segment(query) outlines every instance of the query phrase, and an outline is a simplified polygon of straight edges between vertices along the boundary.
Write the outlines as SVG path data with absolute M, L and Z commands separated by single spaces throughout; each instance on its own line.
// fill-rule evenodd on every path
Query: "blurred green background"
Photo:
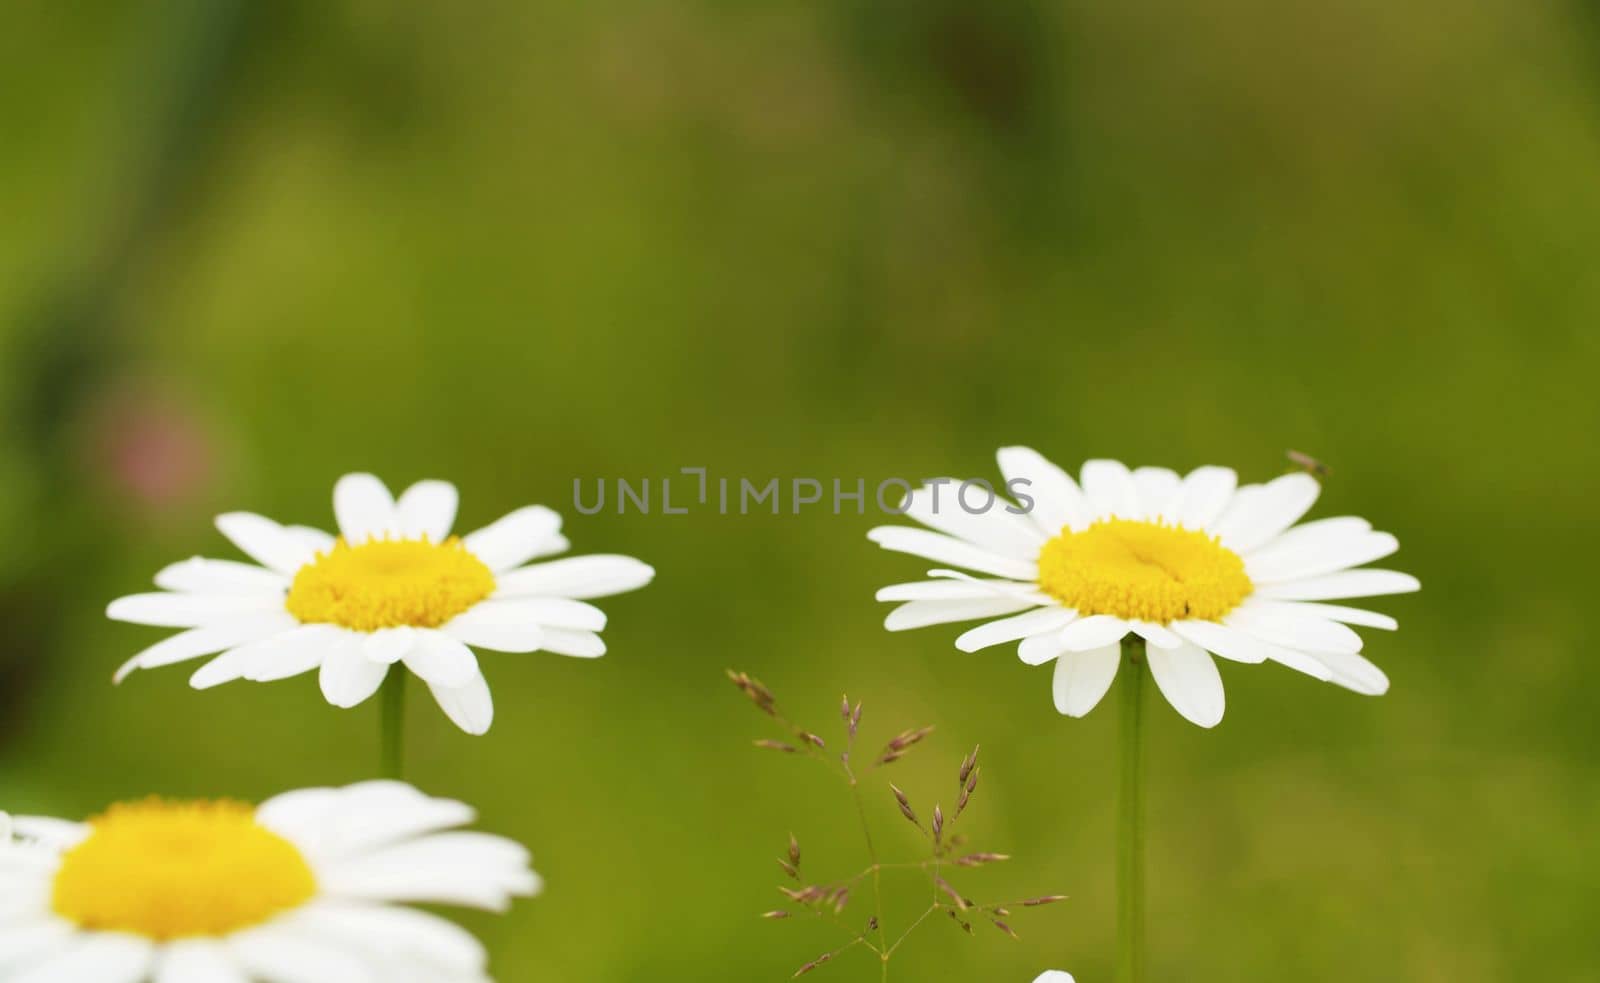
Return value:
M 489 737 L 465 738 L 419 698 L 410 737 L 415 781 L 480 805 L 485 826 L 530 843 L 550 890 L 505 918 L 466 918 L 491 944 L 502 981 L 779 980 L 834 942 L 825 926 L 756 920 L 777 901 L 774 857 L 794 830 L 815 874 L 863 865 L 848 803 L 815 767 L 750 749 L 764 723 L 719 676 L 730 665 L 762 677 L 796 716 L 830 726 L 841 690 L 863 698 L 871 737 L 930 722 L 940 731 L 893 775 L 924 809 L 950 790 L 960 756 L 981 740 L 986 776 L 970 817 L 977 844 L 1018 858 L 962 880 L 980 898 L 1066 892 L 1071 902 L 1018 916 L 1021 942 L 935 923 L 894 963 L 898 980 L 1024 981 L 1055 966 L 1091 983 L 1111 978 L 1116 709 L 1058 718 L 1047 678 L 1006 651 L 958 653 L 955 626 L 888 636 L 871 592 L 923 569 L 864 540 L 878 516 L 577 515 L 572 479 L 665 477 L 696 464 L 728 477 L 993 475 L 995 447 L 1027 442 L 1068 466 L 1098 454 L 1186 468 L 1214 461 L 1269 478 L 1292 446 L 1333 465 L 1317 515 L 1359 513 L 1397 534 L 1423 593 L 1373 604 L 1400 617 L 1400 633 L 1365 633 L 1394 689 L 1369 700 L 1279 669 L 1223 664 L 1230 710 L 1212 733 L 1153 711 L 1149 862 L 1153 980 L 1600 980 L 1597 746 L 1593 618 L 1600 300 L 1600 17 L 1593 5 L 1515 2 L 1111 4 L 922 0 L 450 5 L 446 4 L 20 1 L 6 4 L 0 36 L 0 537 L 0 808 L 76 816 L 145 792 L 261 797 L 291 786 L 359 780 L 375 769 L 377 708 L 328 709 L 311 680 L 190 692 L 183 669 L 142 673 L 114 690 L 111 670 L 162 632 L 106 622 L 102 606 L 175 558 L 232 554 L 209 518 L 232 508 L 328 526 L 331 482 L 347 470 L 458 482 L 465 528 L 532 501 L 562 509 L 577 552 L 629 552 L 659 567 L 649 590 L 610 600 L 609 657 L 485 656 L 500 713 Z M 888 854 L 915 846 L 881 790 L 872 811 Z M 811 978 L 874 981 L 878 968 L 860 953 Z

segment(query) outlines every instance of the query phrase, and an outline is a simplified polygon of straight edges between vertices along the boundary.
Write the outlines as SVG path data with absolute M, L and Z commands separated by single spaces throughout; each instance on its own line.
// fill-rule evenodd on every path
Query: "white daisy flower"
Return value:
M 111 619 L 186 630 L 139 652 L 116 672 L 118 682 L 131 672 L 214 655 L 189 681 L 199 690 L 241 678 L 268 682 L 319 669 L 322 693 L 335 707 L 355 707 L 376 692 L 393 664 L 400 663 L 425 681 L 449 718 L 471 735 L 489 730 L 494 703 L 471 647 L 508 652 L 546 651 L 585 658 L 603 656 L 605 613 L 584 601 L 640 588 L 653 578 L 652 567 L 620 554 L 583 556 L 524 566 L 528 561 L 567 550 L 558 513 L 541 506 L 524 507 L 463 538 L 450 535 L 459 499 L 454 485 L 440 481 L 419 481 L 395 499 L 380 479 L 365 473 L 341 477 L 332 496 L 339 536 L 303 526 L 284 526 L 256 514 L 237 512 L 217 517 L 217 528 L 258 565 L 197 557 L 165 567 L 154 580 L 165 592 L 120 597 L 107 608 Z
M 371 781 L 343 788 L 306 789 L 281 795 L 256 808 L 230 801 L 174 802 L 154 800 L 118 805 L 83 824 L 48 818 L 15 818 L 21 841 L 0 852 L 0 978 L 10 983 L 312 983 L 486 983 L 486 952 L 471 934 L 438 916 L 402 904 L 450 904 L 503 912 L 513 898 L 536 895 L 542 885 L 523 846 L 499 837 L 457 830 L 475 817 L 463 803 L 427 797 L 407 784 Z
M 1390 683 L 1382 671 L 1360 654 L 1363 640 L 1349 625 L 1394 629 L 1398 623 L 1384 614 L 1322 602 L 1418 590 L 1418 580 L 1404 573 L 1359 567 L 1397 551 L 1397 539 L 1357 517 L 1325 518 L 1295 526 L 1316 500 L 1320 485 L 1306 473 L 1289 474 L 1260 485 L 1239 486 L 1232 469 L 1204 466 L 1184 476 L 1155 466 L 1130 469 L 1111 459 L 1086 462 L 1080 483 L 1030 448 L 1012 447 L 999 450 L 999 467 L 1017 496 L 1032 498 L 1031 510 L 1010 511 L 1003 500 L 980 514 L 970 514 L 957 499 L 957 484 L 946 478 L 911 493 L 906 514 L 935 531 L 901 527 L 876 527 L 868 536 L 883 547 L 974 571 L 933 570 L 930 580 L 891 586 L 877 592 L 880 601 L 902 602 L 886 619 L 889 630 L 998 617 L 961 635 L 955 644 L 967 652 L 1016 641 L 1023 662 L 1036 666 L 1055 659 L 1054 700 L 1059 712 L 1077 717 L 1088 713 L 1108 691 L 1122 661 L 1120 641 L 1131 632 L 1143 638 L 1151 674 L 1168 701 L 1185 718 L 1205 728 L 1218 724 L 1224 713 L 1224 690 L 1212 655 L 1247 663 L 1273 661 L 1364 694 L 1383 694 Z
M 1075 983 L 1073 976 L 1071 974 L 1061 971 L 1052 970 L 1048 971 L 1037 977 L 1034 983 Z

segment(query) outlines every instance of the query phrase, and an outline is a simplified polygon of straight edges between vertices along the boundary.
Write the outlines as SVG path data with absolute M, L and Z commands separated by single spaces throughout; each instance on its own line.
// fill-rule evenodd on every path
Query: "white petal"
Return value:
M 1075 983 L 1074 979 L 1071 974 L 1061 971 L 1052 970 L 1046 972 L 1037 978 L 1033 983 Z
M 590 555 L 564 559 L 516 569 L 497 576 L 496 597 L 535 595 L 583 599 L 589 599 L 613 595 L 641 588 L 652 580 L 655 572 L 652 567 L 632 557 L 617 555 Z
M 282 595 L 191 594 L 185 593 L 149 593 L 120 597 L 108 605 L 106 615 L 113 620 L 154 626 L 186 628 L 209 625 L 243 616 L 255 616 L 284 611 L 284 601 Z
M 561 526 L 561 517 L 555 512 L 543 506 L 530 506 L 516 510 L 492 524 L 464 537 L 465 547 L 496 573 L 519 566 L 542 552 L 557 535 Z
M 335 485 L 333 496 L 334 510 L 341 536 L 352 545 L 358 545 L 372 538 L 398 535 L 400 528 L 394 500 L 387 486 L 374 475 L 363 473 L 352 473 L 341 477 Z
M 1362 640 L 1358 634 L 1345 625 L 1319 617 L 1300 614 L 1248 601 L 1226 617 L 1226 623 L 1273 643 L 1305 652 L 1358 652 L 1362 646 Z
M 167 566 L 157 573 L 154 583 L 165 590 L 194 593 L 248 594 L 274 594 L 282 596 L 290 584 L 289 577 L 262 567 L 235 561 L 193 557 Z
M 1313 653 L 1313 657 L 1324 664 L 1332 674 L 1331 682 L 1364 695 L 1383 695 L 1389 688 L 1390 682 L 1386 674 L 1377 666 L 1358 653 L 1325 653 Z
M 382 983 L 371 969 L 371 959 L 362 957 L 329 943 L 304 937 L 273 922 L 264 926 L 233 935 L 225 943 L 238 964 L 254 977 L 258 977 L 267 983 Z
M 6 975 L 7 983 L 130 983 L 143 983 L 153 961 L 154 945 L 147 940 L 131 935 L 103 932 L 83 935 L 53 955 L 17 973 Z
M 1152 622 L 1137 620 L 1131 620 L 1127 623 L 1132 630 L 1151 645 L 1157 647 L 1171 649 L 1179 647 L 1184 644 L 1182 639 L 1166 627 Z
M 285 531 L 310 548 L 315 553 L 325 553 L 331 550 L 336 544 L 336 538 L 333 534 L 317 528 L 301 525 L 289 525 L 284 527 Z
M 494 712 L 492 698 L 486 681 L 480 674 L 463 687 L 448 688 L 429 685 L 430 689 L 441 708 L 455 724 L 468 734 L 481 735 L 487 732 L 492 724 Z
M 1237 477 L 1232 469 L 1214 466 L 1203 466 L 1189 473 L 1182 481 L 1174 508 L 1177 522 L 1185 528 L 1197 530 L 1207 528 L 1220 516 L 1231 500 L 1237 486 Z
M 315 549 L 306 541 L 272 520 L 252 513 L 234 512 L 218 516 L 215 522 L 217 529 L 242 551 L 266 567 L 287 577 L 292 577 L 299 568 L 315 558 Z
M 1308 474 L 1298 472 L 1278 477 L 1261 487 L 1259 492 L 1250 496 L 1238 495 L 1212 530 L 1220 538 L 1223 545 L 1238 553 L 1250 552 L 1286 530 L 1301 518 L 1313 505 L 1320 491 L 1317 481 Z
M 884 624 L 888 631 L 902 631 L 934 625 L 980 619 L 1009 614 L 1037 606 L 1032 601 L 1001 597 L 989 597 L 966 600 L 936 601 L 914 601 L 901 605 L 890 612 Z
M 169 943 L 164 947 L 153 983 L 250 983 L 249 979 L 222 943 L 208 939 L 189 939 Z
M 1019 640 L 1039 634 L 1058 631 L 1077 617 L 1076 611 L 1058 606 L 1041 608 L 998 620 L 973 628 L 957 638 L 956 647 L 967 652 L 975 652 L 991 646 Z
M 1102 700 L 1114 680 L 1121 662 L 1120 644 L 1111 644 L 1094 649 L 1064 653 L 1057 662 L 1053 679 L 1053 699 L 1058 712 L 1073 717 L 1083 717 Z
M 1393 618 L 1380 613 L 1349 607 L 1319 603 L 1257 600 L 1252 604 L 1266 610 L 1316 617 L 1327 620 L 1387 630 L 1397 630 L 1398 622 Z
M 482 944 L 470 933 L 451 922 L 431 913 L 395 906 L 368 903 L 321 901 L 292 916 L 310 934 L 337 938 L 351 947 L 365 952 L 395 954 L 409 961 L 420 960 L 430 979 L 457 979 L 462 976 L 481 972 L 487 964 L 487 954 Z
M 28 816 L 11 817 L 12 829 L 16 834 L 55 850 L 66 850 L 82 842 L 91 833 L 91 827 L 87 824 L 50 817 Z M 10 842 L 6 837 L 0 835 L 0 849 L 4 849 Z
M 555 628 L 543 628 L 539 646 L 543 650 L 562 655 L 584 658 L 596 658 L 604 655 L 607 651 L 605 643 L 599 635 L 592 632 Z
M 1198 646 L 1187 644 L 1174 649 L 1146 648 L 1146 658 L 1155 682 L 1169 703 L 1187 720 L 1205 728 L 1215 727 L 1221 720 L 1225 709 L 1225 695 L 1221 676 L 1211 656 Z
M 344 629 L 328 624 L 315 624 L 303 626 L 251 645 L 237 657 L 245 662 L 242 668 L 242 677 L 257 682 L 281 681 L 319 668 L 329 651 L 344 643 L 347 633 Z
M 358 705 L 376 693 L 388 673 L 389 665 L 368 659 L 363 652 L 359 638 L 347 638 L 329 648 L 324 655 L 319 676 L 320 687 L 326 700 L 335 707 L 350 708 Z
M 319 881 L 329 895 L 349 898 L 400 902 L 457 904 L 503 911 L 512 897 L 536 894 L 541 882 L 528 867 L 528 853 L 522 846 L 504 838 L 481 833 L 457 831 L 406 841 L 320 869 Z
M 400 535 L 409 539 L 425 538 L 434 543 L 441 543 L 448 537 L 457 512 L 459 496 L 454 485 L 444 481 L 424 480 L 413 484 L 402 493 L 396 505 L 397 520 Z
M 1033 582 L 1037 577 L 1037 566 L 1033 562 L 1002 556 L 960 540 L 930 531 L 905 527 L 886 526 L 872 529 L 867 537 L 887 550 L 906 553 L 999 577 Z
M 232 619 L 204 627 L 195 628 L 170 636 L 142 651 L 123 664 L 114 675 L 114 681 L 120 683 L 133 670 L 162 667 L 224 650 L 231 647 L 257 641 L 295 628 L 299 623 L 285 611 L 273 614 Z
M 1029 562 L 1035 561 L 1046 538 L 1026 516 L 1007 511 L 1007 502 L 996 497 L 990 509 L 978 514 L 968 513 L 959 498 L 961 481 L 945 477 L 911 492 L 905 503 L 904 512 L 906 516 L 931 528 L 971 543 L 993 553 Z M 988 501 L 985 494 L 979 501 Z
M 1127 622 L 1114 616 L 1101 614 L 1085 617 L 1075 621 L 1064 628 L 1061 635 L 1062 643 L 1065 648 L 1072 651 L 1083 651 L 1099 648 L 1121 640 L 1131 630 Z
M 1016 594 L 1036 590 L 1035 584 L 1001 580 L 965 580 L 938 579 L 897 584 L 882 588 L 875 595 L 876 600 L 884 602 L 931 600 L 950 600 L 992 597 L 998 594 Z
M 1145 466 L 1135 469 L 1131 476 L 1135 488 L 1138 513 L 1141 518 L 1153 520 L 1167 518 L 1175 502 L 1181 483 L 1178 475 L 1171 469 Z
M 53 914 L 36 912 L 20 917 L 8 918 L 0 927 L 0 974 L 6 974 L 21 967 L 47 962 L 56 955 L 65 952 L 74 944 L 78 931 L 76 926 Z
M 1036 666 L 1041 665 L 1062 655 L 1066 650 L 1061 639 L 1061 631 L 1057 629 L 1030 636 L 1022 640 L 1018 648 L 1018 657 L 1024 664 Z
M 1173 621 L 1169 627 L 1181 637 L 1221 657 L 1246 664 L 1259 664 L 1274 657 L 1279 647 L 1263 641 L 1245 632 L 1214 622 L 1199 620 Z
M 467 645 L 442 631 L 417 631 L 414 642 L 404 654 L 405 665 L 414 673 L 428 683 L 450 688 L 468 685 L 479 673 L 478 661 Z
M 926 574 L 931 578 L 950 579 L 984 587 L 990 596 L 995 596 L 1028 601 L 1036 605 L 1055 605 L 1059 602 L 1052 596 L 1039 590 L 1037 584 L 1019 584 L 1012 582 L 983 579 L 958 570 L 948 569 L 931 569 Z
M 1397 540 L 1392 534 L 1381 532 L 1365 532 L 1336 541 L 1310 546 L 1281 546 L 1270 544 L 1247 557 L 1245 563 L 1246 573 L 1253 583 L 1259 584 L 1298 579 L 1330 573 L 1365 564 L 1392 554 L 1400 548 Z
M 607 623 L 607 617 L 601 609 L 582 601 L 551 597 L 527 597 L 523 598 L 484 601 L 458 616 L 452 621 L 471 624 L 516 626 L 531 623 L 546 626 L 589 631 L 602 631 Z
M 544 640 L 545 628 L 531 622 L 520 624 L 462 623 L 459 618 L 445 625 L 441 630 L 464 644 L 492 651 L 515 653 L 531 653 L 539 650 Z
M 1266 552 L 1306 547 L 1319 551 L 1347 539 L 1371 531 L 1371 523 L 1362 518 L 1353 516 L 1339 516 L 1314 520 L 1292 527 L 1252 552 L 1250 556 L 1258 556 Z
M 1017 446 L 1002 448 L 998 453 L 999 466 L 1007 481 L 1008 489 L 1014 485 L 1034 500 L 1029 516 L 1046 536 L 1055 537 L 1067 528 L 1080 531 L 1092 523 L 1095 517 L 1093 508 L 1075 481 L 1065 471 L 1030 448 Z
M 1082 487 L 1098 518 L 1117 517 L 1136 518 L 1138 507 L 1137 495 L 1131 475 L 1125 465 L 1115 460 L 1096 459 L 1085 462 L 1081 471 Z
M 363 655 L 373 661 L 391 665 L 401 660 L 417 643 L 417 630 L 408 626 L 396 626 L 375 631 L 364 635 L 361 641 Z
M 1331 673 L 1326 666 L 1311 655 L 1261 637 L 1241 625 L 1232 624 L 1230 619 L 1224 619 L 1223 627 L 1227 628 L 1252 640 L 1252 649 L 1265 654 L 1267 659 L 1328 682 L 1331 678 Z
M 1413 576 L 1395 571 L 1372 569 L 1358 569 L 1292 581 L 1258 586 L 1254 596 L 1269 599 L 1315 601 L 1374 596 L 1412 592 L 1420 589 L 1420 582 Z

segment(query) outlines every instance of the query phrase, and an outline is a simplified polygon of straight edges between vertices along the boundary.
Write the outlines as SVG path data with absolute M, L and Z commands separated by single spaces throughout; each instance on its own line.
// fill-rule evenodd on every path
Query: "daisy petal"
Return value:
M 1387 630 L 1397 630 L 1398 622 L 1393 618 L 1380 613 L 1338 605 L 1304 602 L 1255 600 L 1252 604 L 1265 610 L 1322 618 L 1326 620 Z
M 252 513 L 234 512 L 218 516 L 215 521 L 216 528 L 243 552 L 264 566 L 286 577 L 292 577 L 299 568 L 315 558 L 315 549 L 311 544 L 272 520 Z
M 1344 652 L 1340 653 L 1313 653 L 1314 657 L 1328 668 L 1332 674 L 1331 682 L 1364 695 L 1382 695 L 1388 691 L 1390 682 L 1384 671 L 1360 654 Z
M 1037 576 L 1037 568 L 1035 563 L 997 554 L 966 542 L 931 531 L 894 526 L 872 528 L 867 537 L 887 550 L 906 553 L 1003 578 L 1033 582 Z
M 194 557 L 170 565 L 158 572 L 154 581 L 157 586 L 169 591 L 194 593 L 247 594 L 273 594 L 281 596 L 289 587 L 290 579 L 279 573 L 257 566 L 229 560 L 220 560 Z
M 131 935 L 105 932 L 83 935 L 51 956 L 19 973 L 7 975 L 8 983 L 133 983 L 143 983 L 154 958 L 154 946 L 150 941 Z
M 1116 675 L 1121 662 L 1120 644 L 1111 644 L 1097 648 L 1063 654 L 1057 662 L 1053 678 L 1053 698 L 1056 709 L 1062 714 L 1074 717 L 1083 717 L 1100 702 L 1108 691 Z
M 1245 561 L 1246 574 L 1256 584 L 1279 582 L 1331 573 L 1362 565 L 1390 555 L 1399 549 L 1398 541 L 1393 535 L 1383 532 L 1364 532 L 1313 546 L 1304 546 L 1271 544 L 1249 555 Z
M 467 645 L 442 631 L 420 631 L 415 634 L 414 642 L 404 653 L 405 666 L 429 684 L 450 688 L 465 686 L 480 674 L 477 659 Z
M 1185 644 L 1175 649 L 1147 648 L 1146 658 L 1155 682 L 1167 700 L 1180 715 L 1201 727 L 1210 728 L 1220 723 L 1225 711 L 1225 695 L 1221 676 L 1211 656 L 1201 648 L 1192 644 Z
M 290 631 L 248 646 L 238 657 L 243 660 L 242 677 L 257 682 L 281 681 L 319 668 L 328 652 L 344 642 L 347 632 L 335 626 L 320 624 L 302 626 Z
M 1149 644 L 1157 647 L 1170 649 L 1179 647 L 1183 644 L 1183 640 L 1165 626 L 1152 622 L 1137 620 L 1128 620 L 1129 627 Z
M 486 733 L 492 724 L 494 713 L 492 698 L 486 681 L 481 673 L 463 687 L 449 688 L 430 685 L 430 689 L 439 705 L 449 718 L 466 733 L 477 736 Z
M 387 486 L 373 474 L 353 473 L 341 477 L 335 486 L 333 497 L 334 511 L 340 532 L 348 544 L 359 545 L 373 538 L 397 535 L 400 528 L 394 500 Z
M 604 655 L 607 651 L 605 643 L 599 635 L 592 632 L 557 628 L 543 628 L 540 649 L 557 654 L 582 658 L 596 658 Z
M 1006 580 L 966 580 L 937 579 L 891 585 L 876 592 L 875 599 L 882 602 L 967 599 L 1035 591 L 1035 585 Z
M 399 534 L 409 539 L 425 538 L 434 543 L 441 543 L 448 537 L 458 509 L 459 495 L 454 485 L 444 481 L 424 480 L 413 484 L 402 493 L 395 506 Z
M 1237 484 L 1237 476 L 1232 469 L 1214 466 L 1205 466 L 1195 469 L 1183 478 L 1173 510 L 1176 522 L 1184 528 L 1195 530 L 1208 528 L 1221 514 L 1233 497 Z
M 362 650 L 359 639 L 348 638 L 333 646 L 325 653 L 321 666 L 319 681 L 323 695 L 332 706 L 348 709 L 358 705 L 376 693 L 388 673 L 389 665 L 368 659 Z
M 172 942 L 165 946 L 153 983 L 251 983 L 222 943 L 212 940 L 189 939 Z
M 1410 574 L 1378 569 L 1358 569 L 1303 579 L 1259 586 L 1255 592 L 1256 596 L 1269 599 L 1314 601 L 1353 598 L 1412 592 L 1420 590 L 1420 582 Z
M 320 901 L 293 917 L 304 925 L 309 934 L 335 937 L 360 950 L 368 952 L 400 953 L 422 961 L 434 977 L 455 979 L 462 975 L 480 973 L 487 965 L 487 954 L 482 944 L 470 933 L 451 922 L 430 913 L 396 906 L 368 903 Z
M 558 536 L 561 520 L 559 514 L 543 506 L 529 506 L 515 511 L 488 526 L 473 532 L 464 538 L 464 545 L 495 573 L 512 569 L 543 553 Z
M 951 477 L 933 480 L 909 494 L 904 504 L 904 515 L 928 527 L 973 544 L 993 553 L 1029 562 L 1035 561 L 1046 538 L 1024 515 L 1008 512 L 1004 500 L 996 499 L 986 511 L 976 514 L 967 512 L 960 497 L 961 482 Z
M 382 983 L 371 970 L 368 960 L 334 945 L 296 933 L 288 926 L 275 922 L 228 937 L 224 943 L 239 966 L 251 976 L 273 983 Z
M 263 595 L 157 593 L 124 596 L 108 604 L 106 615 L 113 620 L 154 626 L 186 628 L 203 626 L 243 616 L 257 616 L 283 611 L 282 596 Z
M 1061 639 L 1060 629 L 1030 636 L 1022 640 L 1018 647 L 1018 657 L 1025 664 L 1033 666 L 1041 665 L 1059 657 L 1066 651 Z
M 1084 651 L 1098 648 L 1118 642 L 1130 631 L 1130 625 L 1124 620 L 1115 616 L 1102 614 L 1088 616 L 1075 621 L 1065 627 L 1061 634 L 1062 645 L 1069 651 Z
M 294 629 L 299 623 L 285 611 L 261 616 L 234 619 L 203 627 L 194 628 L 168 637 L 137 654 L 122 665 L 113 676 L 114 682 L 121 683 L 133 670 L 156 668 L 219 652 L 225 649 L 261 640 L 276 634 Z
M 653 579 L 655 571 L 652 567 L 632 557 L 602 554 L 568 558 L 516 569 L 497 576 L 497 597 L 532 595 L 587 599 L 614 595 L 643 587 Z
M 1320 493 L 1320 486 L 1314 478 L 1304 472 L 1280 476 L 1262 487 L 1260 493 L 1248 499 L 1237 498 L 1213 529 L 1224 545 L 1238 553 L 1246 553 L 1264 544 L 1290 527 L 1310 509 Z
M 1001 449 L 997 454 L 1000 470 L 1007 480 L 1007 489 L 1018 488 L 1034 500 L 1029 516 L 1046 536 L 1054 537 L 1067 528 L 1077 531 L 1084 529 L 1094 520 L 1094 509 L 1072 477 L 1031 448 L 1015 446 Z
M 1277 610 L 1247 602 L 1227 616 L 1226 623 L 1267 641 L 1303 652 L 1358 652 L 1362 647 L 1362 638 L 1346 625 L 1318 617 Z
M 1037 606 L 1030 600 L 991 596 L 966 600 L 932 601 L 914 601 L 901 605 L 890 612 L 885 621 L 885 628 L 890 631 L 900 631 L 940 624 L 980 619 L 1009 614 Z
M 418 644 L 418 631 L 408 626 L 398 626 L 379 630 L 365 635 L 361 640 L 362 651 L 365 657 L 375 662 L 391 665 L 401 660 Z
M 1095 511 L 1097 518 L 1121 517 L 1137 518 L 1138 500 L 1133 480 L 1126 466 L 1115 460 L 1097 459 L 1085 462 L 1081 472 L 1083 490 Z
M 975 652 L 995 645 L 1019 640 L 1040 634 L 1058 631 L 1077 617 L 1076 610 L 1059 607 L 1050 607 L 1037 609 L 1013 616 L 990 622 L 972 629 L 958 637 L 955 644 L 957 648 L 967 652 Z
M 1171 469 L 1145 466 L 1135 469 L 1131 475 L 1135 490 L 1139 517 L 1149 520 L 1167 518 L 1174 504 L 1181 485 L 1179 476 Z
M 1173 621 L 1169 626 L 1176 634 L 1218 656 L 1246 664 L 1259 664 L 1272 658 L 1277 647 L 1256 638 L 1252 635 L 1214 622 L 1197 620 Z

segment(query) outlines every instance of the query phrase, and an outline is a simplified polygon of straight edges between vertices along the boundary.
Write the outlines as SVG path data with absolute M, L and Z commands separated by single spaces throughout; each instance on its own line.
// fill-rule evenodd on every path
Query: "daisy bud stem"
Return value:
M 408 673 L 403 666 L 392 666 L 382 686 L 381 728 L 381 774 L 388 779 L 401 780 L 404 776 L 404 732 L 405 686 Z
M 1123 664 L 1120 672 L 1122 757 L 1118 861 L 1118 983 L 1144 983 L 1144 798 L 1142 784 L 1142 696 L 1146 673 L 1144 640 L 1130 633 L 1122 642 Z

